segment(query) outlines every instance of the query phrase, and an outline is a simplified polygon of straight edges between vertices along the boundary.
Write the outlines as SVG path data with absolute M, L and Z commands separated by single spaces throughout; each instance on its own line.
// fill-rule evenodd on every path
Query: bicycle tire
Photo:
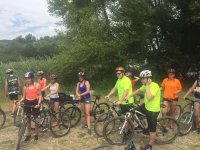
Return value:
M 6 120 L 6 116 L 5 112 L 1 109 L 0 110 L 0 119 L 1 117 L 0 122 L 0 130 L 4 125 Z
M 102 137 L 103 137 L 103 129 L 104 125 L 106 122 L 107 121 L 112 118 L 114 117 L 114 116 L 111 111 L 107 111 L 109 112 L 105 112 L 100 115 L 95 121 L 94 126 L 94 131 L 97 136 Z
M 101 145 L 96 147 L 91 150 L 113 150 L 113 146 L 109 144 L 103 144 Z
M 108 112 L 109 108 L 109 105 L 106 103 L 101 103 L 97 104 L 94 110 L 93 115 L 95 121 L 99 116 L 101 114 L 105 112 Z
M 179 133 L 180 127 L 179 129 L 179 125 L 178 123 L 174 118 L 166 116 L 167 117 L 159 118 L 157 121 L 156 133 L 157 137 L 155 142 L 158 144 L 168 144 L 173 142 L 177 137 Z M 170 128 L 166 128 L 164 129 L 168 131 L 164 131 L 163 124 L 163 122 L 167 123 L 166 126 L 166 127 L 168 127 L 167 125 L 171 124 L 172 121 L 174 123 L 172 123 L 173 125 L 175 127 L 168 129 Z
M 22 124 L 20 125 L 18 133 L 18 137 L 16 145 L 16 150 L 19 150 L 20 149 L 21 141 L 22 138 L 25 132 L 26 127 L 27 123 L 27 121 L 28 120 L 24 119 Z
M 179 132 L 181 136 L 188 134 L 191 130 L 193 125 L 193 114 L 192 116 L 191 112 L 185 112 L 180 116 L 179 120 L 180 132 Z
M 94 103 L 96 102 L 91 100 L 90 103 L 91 112 L 90 110 L 90 116 L 93 116 L 94 115 L 94 111 L 96 106 L 94 106 L 98 104 Z
M 182 113 L 182 109 L 181 105 L 176 105 L 175 116 L 175 118 L 177 121 Z
M 81 111 L 78 107 L 74 106 L 70 106 L 72 107 L 69 107 L 64 111 L 67 112 L 68 116 L 70 117 L 71 123 L 71 128 L 75 127 L 80 121 L 81 119 Z
M 125 126 L 124 124 L 125 120 L 125 116 L 119 116 L 114 118 L 113 118 L 107 121 L 104 126 L 103 131 L 103 135 L 105 139 L 109 144 L 114 145 L 121 145 L 128 144 L 132 139 L 134 135 L 134 128 L 132 122 L 129 120 L 127 120 L 128 125 L 129 127 L 128 132 L 129 130 L 129 134 L 128 135 L 126 130 L 125 132 Z M 119 136 L 119 140 L 115 141 L 112 139 L 110 138 L 115 138 L 115 140 L 117 136 Z M 110 131 L 109 126 L 111 123 L 111 129 Z M 116 134 L 113 133 L 115 132 Z
M 50 130 L 54 137 L 61 137 L 67 135 L 69 133 L 71 125 L 70 118 L 66 112 L 58 112 L 56 113 L 52 115 L 51 114 L 50 125 Z M 58 124 L 58 125 L 54 127 L 53 125 L 56 121 Z M 56 116 L 59 116 L 59 119 L 56 118 Z M 63 131 L 65 132 L 62 132 Z
M 13 117 L 14 121 L 14 125 L 17 127 L 19 127 L 23 118 L 23 114 L 22 113 L 24 112 L 20 112 L 20 114 L 17 114 L 19 108 L 17 108 L 17 110 L 15 112 Z M 20 108 L 22 109 L 24 108 Z M 22 110 L 22 111 L 23 111 L 24 110 Z

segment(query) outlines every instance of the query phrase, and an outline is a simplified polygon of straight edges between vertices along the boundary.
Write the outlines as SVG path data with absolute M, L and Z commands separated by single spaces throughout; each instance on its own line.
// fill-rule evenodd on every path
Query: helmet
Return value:
M 37 75 L 43 75 L 45 73 L 43 71 L 39 71 L 38 70 Z
M 150 70 L 143 70 L 140 74 L 141 79 L 142 78 L 151 77 L 152 75 Z
M 23 77 L 28 78 L 34 78 L 34 74 L 32 72 L 28 72 L 24 74 L 26 75 Z
M 133 76 L 133 73 L 131 72 L 127 72 L 126 71 L 125 76 L 129 77 Z
M 57 79 L 57 75 L 53 73 L 51 75 L 50 73 L 50 78 L 53 79 Z
M 13 70 L 11 69 L 7 69 L 6 72 L 6 74 L 12 74 L 13 72 Z
M 79 71 L 78 76 L 85 76 L 85 73 L 84 72 L 80 72 Z
M 176 72 L 175 69 L 171 68 L 169 69 L 168 69 L 167 73 L 175 73 Z
M 125 69 L 122 67 L 118 67 L 114 70 L 119 71 L 125 72 Z

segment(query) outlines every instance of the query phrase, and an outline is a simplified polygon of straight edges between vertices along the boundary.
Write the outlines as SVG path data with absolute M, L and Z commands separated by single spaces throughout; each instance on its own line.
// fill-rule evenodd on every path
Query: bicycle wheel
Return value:
M 94 132 L 95 132 L 97 136 L 102 137 L 103 135 L 103 128 L 105 123 L 110 119 L 114 117 L 114 116 L 111 111 L 107 111 L 109 112 L 105 112 L 100 115 L 95 121 L 94 126 Z
M 21 140 L 25 132 L 26 127 L 27 123 L 27 121 L 28 120 L 24 119 L 22 124 L 20 125 L 18 133 L 18 137 L 16 145 L 16 150 L 19 150 L 20 148 Z
M 185 112 L 180 116 L 179 121 L 180 131 L 180 135 L 182 135 L 182 136 L 187 134 L 191 131 L 193 123 L 193 114 L 190 113 L 192 112 Z
M 23 116 L 23 108 L 19 107 L 18 106 L 16 111 L 15 111 L 13 119 L 14 119 L 14 125 L 17 127 L 19 127 L 21 123 Z
M 157 124 L 156 133 L 157 137 L 155 142 L 158 144 L 168 144 L 175 140 L 177 138 L 179 131 L 179 125 L 176 120 L 171 117 L 164 117 L 162 118 L 161 118 L 157 120 Z
M 186 104 L 183 108 L 183 111 L 181 112 L 190 112 L 192 107 L 192 103 L 190 103 Z
M 109 105 L 106 103 L 99 103 L 101 104 L 97 104 L 94 110 L 93 116 L 95 120 L 100 116 L 98 115 L 100 115 L 105 112 L 108 112 L 109 108 Z
M 71 127 L 74 127 L 75 126 L 80 122 L 81 118 L 81 111 L 78 107 L 74 106 L 72 106 L 68 108 L 64 111 L 67 112 L 68 116 L 70 117 L 71 123 Z
M 113 146 L 109 144 L 103 144 L 99 146 L 92 149 L 93 150 L 113 150 Z
M 178 120 L 182 112 L 182 110 L 181 105 L 176 105 L 175 115 L 175 119 Z
M 134 129 L 133 125 L 130 120 L 127 120 L 127 122 L 125 122 L 125 118 L 124 116 L 120 116 L 111 119 L 106 122 L 103 129 L 103 135 L 105 139 L 109 144 L 114 145 L 122 145 L 127 144 L 132 140 L 134 133 Z
M 0 130 L 2 128 L 5 123 L 6 119 L 6 117 L 5 113 L 1 108 L 0 110 Z
M 56 113 L 52 115 L 51 114 L 50 125 L 50 130 L 52 134 L 56 137 L 61 137 L 68 134 L 70 130 L 71 123 L 70 122 L 70 118 L 66 112 L 58 112 Z

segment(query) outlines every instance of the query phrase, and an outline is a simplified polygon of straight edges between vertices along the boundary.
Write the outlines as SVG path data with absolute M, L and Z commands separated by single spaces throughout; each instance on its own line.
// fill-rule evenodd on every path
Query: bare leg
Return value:
M 86 122 L 89 130 L 90 128 L 90 104 L 85 104 L 85 117 L 86 115 L 85 119 L 86 117 Z
M 195 123 L 197 128 L 200 128 L 200 104 L 199 103 L 195 103 L 194 109 Z
M 150 132 L 149 141 L 149 145 L 152 145 L 154 142 L 156 138 L 156 132 Z

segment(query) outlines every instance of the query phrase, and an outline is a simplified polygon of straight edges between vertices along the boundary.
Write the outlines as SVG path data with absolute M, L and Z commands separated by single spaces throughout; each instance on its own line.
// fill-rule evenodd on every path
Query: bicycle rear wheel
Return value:
M 67 135 L 69 133 L 71 125 L 70 118 L 66 112 L 58 112 L 56 113 L 52 115 L 51 114 L 50 129 L 51 133 L 56 137 L 61 137 Z
M 70 117 L 71 123 L 71 127 L 77 126 L 76 125 L 80 122 L 81 118 L 81 111 L 78 107 L 74 106 L 70 106 L 72 107 L 69 107 L 64 111 L 67 112 L 68 116 Z
M 180 132 L 181 137 L 182 136 L 187 134 L 191 131 L 193 123 L 193 114 L 190 113 L 192 112 L 185 112 L 180 116 L 179 120 Z
M 99 103 L 101 104 L 97 104 L 94 110 L 93 115 L 94 119 L 96 120 L 102 113 L 107 112 L 108 112 L 109 108 L 109 105 L 106 103 Z
M 95 132 L 97 136 L 102 137 L 103 135 L 103 128 L 105 123 L 110 119 L 114 117 L 114 116 L 111 111 L 107 111 L 109 112 L 105 112 L 100 115 L 95 121 L 94 126 L 94 132 Z
M 2 128 L 5 123 L 6 119 L 6 117 L 5 113 L 1 108 L 0 110 L 0 130 Z
M 125 116 L 121 116 L 113 118 L 109 120 L 108 121 L 104 126 L 103 131 L 103 135 L 105 139 L 109 144 L 114 145 L 122 145 L 127 144 L 132 140 L 134 133 L 134 128 L 132 123 L 131 123 L 128 119 L 126 123 L 125 120 Z
M 158 144 L 168 144 L 172 142 L 177 138 L 179 131 L 179 125 L 176 120 L 171 117 L 164 117 L 162 118 L 161 118 L 157 120 L 157 124 L 156 133 L 157 137 L 155 142 Z
M 18 137 L 16 145 L 16 150 L 19 150 L 20 148 L 22 138 L 25 132 L 26 127 L 27 123 L 27 121 L 25 118 L 24 120 L 20 126 L 19 129 L 18 133 Z

